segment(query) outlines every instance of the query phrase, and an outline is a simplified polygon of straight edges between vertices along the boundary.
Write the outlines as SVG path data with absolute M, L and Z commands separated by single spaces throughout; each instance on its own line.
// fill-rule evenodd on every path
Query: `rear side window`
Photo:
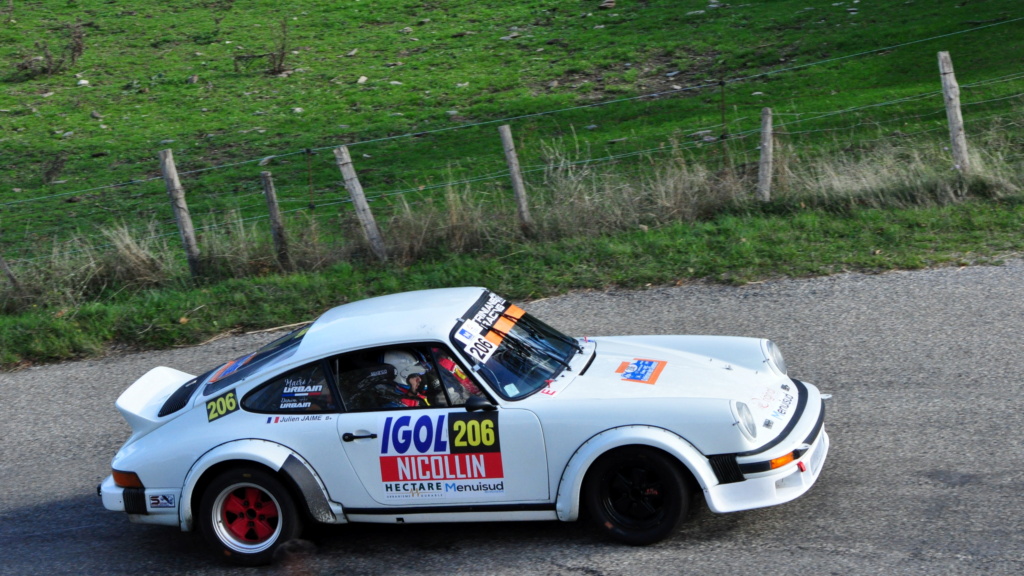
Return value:
M 246 395 L 242 402 L 242 406 L 246 411 L 273 414 L 284 414 L 330 412 L 337 412 L 339 407 L 320 361 L 271 380 Z
M 269 368 L 293 355 L 309 328 L 305 327 L 288 334 L 266 345 L 255 352 L 226 363 L 210 372 L 211 376 L 207 379 L 203 392 L 203 396 L 209 396 L 247 377 Z

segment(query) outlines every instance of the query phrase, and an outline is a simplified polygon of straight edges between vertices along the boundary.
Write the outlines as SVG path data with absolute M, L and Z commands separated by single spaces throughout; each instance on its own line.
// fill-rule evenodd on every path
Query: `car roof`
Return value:
M 310 326 L 297 351 L 297 357 L 313 358 L 356 349 L 404 342 L 427 341 L 446 341 L 455 324 L 487 290 L 481 287 L 462 287 L 407 292 L 371 298 L 335 307 L 324 313 Z

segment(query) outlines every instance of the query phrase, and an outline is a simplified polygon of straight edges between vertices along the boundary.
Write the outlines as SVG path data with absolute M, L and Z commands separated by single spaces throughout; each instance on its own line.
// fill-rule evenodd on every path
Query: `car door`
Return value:
M 547 463 L 539 419 L 529 410 L 501 408 L 487 411 L 470 411 L 462 407 L 444 408 L 416 408 L 341 414 L 338 419 L 338 431 L 344 451 L 366 490 L 377 503 L 384 505 L 445 505 L 521 502 L 545 502 L 549 500 Z
M 385 365 L 367 365 L 368 353 L 359 358 L 341 358 L 336 364 L 342 395 L 350 409 L 338 417 L 337 430 L 342 449 L 365 489 L 377 504 L 385 506 L 452 506 L 550 501 L 547 461 L 540 421 L 531 411 L 495 405 L 488 400 L 485 409 L 465 407 L 451 393 L 442 391 L 435 346 L 408 347 L 409 352 L 422 358 L 426 379 L 437 383 L 428 405 L 393 408 L 396 402 L 379 401 L 375 404 L 367 399 L 366 390 L 388 390 L 400 371 Z
M 252 437 L 264 439 L 288 447 L 309 464 L 328 489 L 328 493 L 331 500 L 355 506 L 366 505 L 373 501 L 362 488 L 354 469 L 343 455 L 336 439 L 337 419 L 341 411 L 339 395 L 329 378 L 330 372 L 328 363 L 318 360 L 269 379 L 248 392 L 241 401 L 241 406 L 249 417 Z

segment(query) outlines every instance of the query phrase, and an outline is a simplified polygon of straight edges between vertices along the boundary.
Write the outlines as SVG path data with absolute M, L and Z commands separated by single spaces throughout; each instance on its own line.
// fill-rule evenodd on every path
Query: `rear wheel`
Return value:
M 298 537 L 301 532 L 301 520 L 291 496 L 285 487 L 271 473 L 255 468 L 240 468 L 219 474 L 207 488 L 202 499 L 200 514 L 200 529 L 208 542 L 235 563 L 247 565 L 269 564 L 277 547 L 284 542 Z
M 686 479 L 673 459 L 657 450 L 643 447 L 631 447 L 616 450 L 600 458 L 589 470 L 584 485 L 585 506 L 596 526 L 614 539 L 633 545 L 649 544 L 664 539 L 674 531 L 688 512 L 690 492 Z

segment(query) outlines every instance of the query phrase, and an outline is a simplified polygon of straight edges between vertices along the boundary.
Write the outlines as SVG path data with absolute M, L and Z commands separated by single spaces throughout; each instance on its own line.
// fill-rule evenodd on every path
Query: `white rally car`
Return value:
M 781 354 L 771 341 L 753 338 L 685 336 L 568 337 L 483 288 L 456 288 L 389 295 L 333 308 L 307 327 L 197 377 L 165 366 L 153 369 L 128 388 L 115 404 L 134 432 L 112 461 L 113 472 L 98 488 L 106 509 L 126 512 L 131 521 L 199 529 L 213 546 L 241 564 L 266 563 L 281 543 L 299 536 L 304 523 L 391 523 L 577 519 L 583 509 L 600 529 L 628 544 L 647 544 L 669 536 L 687 513 L 692 494 L 700 490 L 711 510 L 722 513 L 781 504 L 807 492 L 821 471 L 830 443 L 823 426 L 825 396 L 812 385 L 789 377 Z

